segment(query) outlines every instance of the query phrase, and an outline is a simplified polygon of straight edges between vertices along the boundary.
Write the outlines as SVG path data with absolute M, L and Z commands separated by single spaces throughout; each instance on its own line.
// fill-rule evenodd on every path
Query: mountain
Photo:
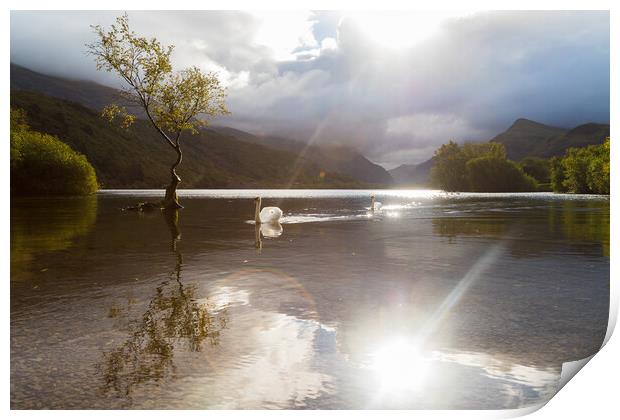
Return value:
M 127 130 L 117 128 L 101 118 L 98 112 L 77 103 L 32 92 L 12 90 L 11 95 L 11 106 L 26 110 L 28 122 L 32 129 L 54 135 L 78 151 L 84 154 L 95 168 L 99 180 L 104 188 L 162 188 L 169 182 L 169 168 L 174 159 L 174 153 L 145 120 L 139 120 Z M 314 162 L 291 153 L 240 140 L 213 130 L 202 130 L 199 134 L 186 136 L 182 141 L 184 152 L 183 162 L 178 171 L 182 179 L 182 188 L 249 188 L 258 187 L 273 188 L 294 187 L 331 188 L 361 188 L 369 185 L 342 174 L 325 171 Z
M 506 130 L 489 141 L 501 143 L 505 146 L 508 158 L 517 161 L 529 156 L 546 158 L 563 155 L 568 148 L 575 147 L 583 147 L 589 145 L 602 143 L 604 139 L 610 135 L 610 124 L 587 123 L 571 129 L 566 129 L 548 126 L 537 122 L 522 118 L 517 120 Z M 418 165 L 409 165 L 405 164 L 391 170 L 390 173 L 398 185 L 426 185 L 432 164 L 432 158 Z
M 387 171 L 379 165 L 373 163 L 361 154 L 350 148 L 339 146 L 309 146 L 301 142 L 273 136 L 259 136 L 229 127 L 214 127 L 204 133 L 218 134 L 219 138 L 224 137 L 263 146 L 282 152 L 287 152 L 287 156 L 293 155 L 292 160 L 312 163 L 322 171 L 340 175 L 362 184 L 373 184 L 379 186 L 385 186 L 393 183 L 393 179 Z M 99 110 L 116 99 L 118 95 L 118 90 L 92 82 L 66 79 L 42 74 L 11 63 L 11 90 L 29 91 L 78 103 L 88 108 Z M 234 160 L 233 151 L 230 158 Z
M 582 147 L 594 144 L 598 144 L 602 143 L 604 139 L 610 136 L 610 124 L 587 123 L 576 127 L 570 130 L 563 135 L 550 138 L 533 150 L 532 154 L 536 156 L 547 157 L 563 155 L 566 150 L 571 147 Z
M 548 126 L 540 123 L 522 118 L 515 121 L 507 130 L 499 134 L 489 141 L 505 144 L 508 159 L 517 161 L 522 159 L 527 156 L 537 156 L 534 151 L 539 148 L 551 138 L 560 137 L 567 133 L 567 129 Z
M 100 110 L 105 106 L 118 98 L 118 90 L 89 81 L 73 80 L 60 78 L 42 74 L 12 63 L 10 65 L 10 84 L 11 90 L 19 90 L 37 92 L 47 96 L 51 96 L 79 103 L 89 108 Z
M 324 170 L 341 173 L 364 182 L 388 185 L 394 181 L 390 173 L 381 166 L 373 163 L 357 151 L 345 146 L 321 145 L 310 145 L 296 140 L 273 136 L 258 136 L 228 127 L 214 127 L 213 129 L 221 133 L 231 135 L 242 140 L 289 152 L 318 163 Z
M 505 145 L 508 158 L 517 161 L 529 156 L 542 157 L 546 158 L 554 156 L 563 155 L 568 148 L 575 147 L 582 147 L 593 144 L 599 144 L 610 135 L 610 124 L 587 123 L 568 130 L 549 126 L 536 122 L 524 119 L 518 119 L 508 129 L 491 140 Z
M 415 186 L 427 186 L 430 173 L 433 163 L 433 158 L 432 158 L 419 164 L 404 164 L 389 171 L 395 182 L 400 185 Z

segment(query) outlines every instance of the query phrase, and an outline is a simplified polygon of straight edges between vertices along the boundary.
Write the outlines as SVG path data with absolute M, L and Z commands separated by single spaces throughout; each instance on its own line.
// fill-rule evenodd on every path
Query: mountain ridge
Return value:
M 260 136 L 230 127 L 215 126 L 207 128 L 204 133 L 214 133 L 238 140 L 297 155 L 292 159 L 299 165 L 300 161 L 312 163 L 324 173 L 340 174 L 341 177 L 350 178 L 360 184 L 379 185 L 387 186 L 393 183 L 391 175 L 382 167 L 370 161 L 364 156 L 353 149 L 341 147 L 309 146 L 302 142 L 271 136 Z M 93 110 L 100 110 L 106 105 L 117 99 L 119 93 L 116 89 L 88 81 L 66 79 L 54 76 L 45 75 L 15 64 L 11 62 L 11 90 L 32 92 L 76 103 Z M 235 157 L 232 151 L 228 157 L 234 161 Z
M 125 130 L 110 124 L 100 117 L 99 113 L 78 103 L 26 91 L 11 91 L 11 106 L 24 109 L 28 123 L 33 130 L 47 133 L 56 136 L 75 150 L 85 155 L 96 170 L 98 179 L 104 188 L 162 188 L 169 182 L 169 169 L 174 159 L 172 151 L 146 121 L 138 119 L 130 128 Z M 366 188 L 370 185 L 341 174 L 324 171 L 315 163 L 286 152 L 228 137 L 207 129 L 195 135 L 187 135 L 182 140 L 184 154 L 183 163 L 178 170 L 182 181 L 181 188 Z

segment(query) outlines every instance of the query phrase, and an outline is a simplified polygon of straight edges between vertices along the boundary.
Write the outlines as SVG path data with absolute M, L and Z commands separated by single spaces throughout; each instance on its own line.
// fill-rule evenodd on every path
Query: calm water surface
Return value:
M 106 191 L 95 197 L 54 199 L 11 199 L 11 407 L 20 408 L 516 408 L 543 402 L 555 393 L 563 362 L 584 358 L 598 350 L 606 333 L 609 299 L 609 200 L 603 197 L 542 194 L 445 194 L 429 191 L 378 191 L 383 210 L 373 215 L 368 213 L 370 191 L 243 191 L 182 191 L 184 209 L 177 214 L 120 212 L 119 208 L 161 194 L 153 191 Z M 279 205 L 286 214 L 280 226 L 251 225 L 256 194 L 263 196 L 263 205 Z

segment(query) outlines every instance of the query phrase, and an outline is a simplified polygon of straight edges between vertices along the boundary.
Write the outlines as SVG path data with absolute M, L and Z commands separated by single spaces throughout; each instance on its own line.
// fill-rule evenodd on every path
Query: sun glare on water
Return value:
M 398 394 L 404 392 L 411 392 L 417 390 L 422 385 L 427 374 L 431 363 L 430 359 L 423 354 L 420 344 L 413 340 L 405 338 L 397 338 L 387 342 L 375 352 L 371 354 L 370 370 L 374 371 L 379 381 L 379 388 L 383 394 Z

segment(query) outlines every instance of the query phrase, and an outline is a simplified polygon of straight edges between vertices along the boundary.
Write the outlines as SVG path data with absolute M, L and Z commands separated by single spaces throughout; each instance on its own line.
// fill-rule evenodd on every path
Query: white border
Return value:
M 10 45 L 10 9 L 21 10 L 33 9 L 96 10 L 102 9 L 123 10 L 254 9 L 288 10 L 297 9 L 361 9 L 378 10 L 429 9 L 532 10 L 611 10 L 611 129 L 611 137 L 616 140 L 619 103 L 617 76 L 620 72 L 618 49 L 618 34 L 620 6 L 611 1 L 536 1 L 532 0 L 510 1 L 474 1 L 464 2 L 439 0 L 415 4 L 410 1 L 398 0 L 366 1 L 342 0 L 287 1 L 281 0 L 263 0 L 259 2 L 248 0 L 175 1 L 170 3 L 159 0 L 122 1 L 114 0 L 86 3 L 74 0 L 58 0 L 53 2 L 38 0 L 10 1 L 2 16 L 2 46 L 5 62 L 1 69 L 4 88 L 2 111 L 2 131 L 7 137 L 9 114 L 9 65 L 8 61 Z M 618 412 L 617 395 L 615 380 L 618 376 L 618 357 L 620 346 L 617 338 L 609 339 L 617 317 L 619 292 L 614 278 L 618 274 L 615 241 L 611 243 L 611 299 L 610 322 L 604 350 L 598 354 L 585 366 L 576 379 L 571 381 L 542 409 L 531 414 L 531 418 L 543 419 L 560 417 L 569 419 L 598 418 L 607 418 Z M 392 418 L 494 418 L 527 414 L 535 408 L 521 410 L 489 411 L 341 411 L 317 412 L 291 411 L 229 411 L 225 412 L 177 411 L 123 412 L 91 411 L 86 414 L 92 418 L 106 418 L 110 416 L 131 417 L 167 418 L 172 415 L 180 415 L 190 418 L 202 418 L 207 415 L 228 418 L 246 417 L 256 419 L 286 416 L 302 417 L 320 415 L 335 415 L 339 417 L 370 418 L 388 416 Z M 9 331 L 10 323 L 9 222 L 9 204 L 5 203 L 2 209 L 4 240 L 1 245 L 4 257 L 2 267 L 4 289 L 2 295 L 5 310 L 2 324 L 4 343 L 2 347 L 3 372 L 2 393 L 5 411 L 9 410 L 10 386 Z M 44 416 L 63 418 L 83 418 L 86 413 L 77 411 L 13 411 L 8 414 L 17 418 L 30 418 Z M 618 193 L 618 180 L 612 176 L 611 216 L 611 238 L 618 237 L 618 224 L 614 219 Z M 1 180 L 3 191 L 9 191 L 8 147 L 5 142 Z M 615 142 L 612 148 L 612 168 L 618 167 Z

